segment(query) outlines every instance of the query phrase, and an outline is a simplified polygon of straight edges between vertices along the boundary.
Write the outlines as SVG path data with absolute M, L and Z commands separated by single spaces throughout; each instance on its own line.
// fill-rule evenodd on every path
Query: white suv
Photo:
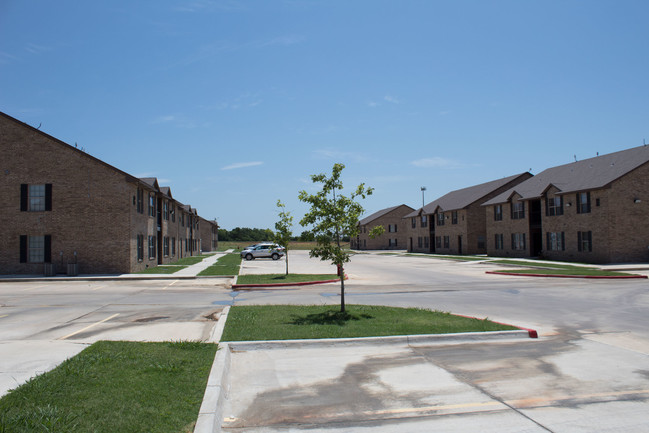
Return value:
M 284 255 L 284 248 L 276 244 L 272 243 L 262 243 L 252 246 L 248 247 L 243 250 L 240 255 L 247 260 L 252 260 L 256 258 L 272 258 L 273 260 L 277 260 Z

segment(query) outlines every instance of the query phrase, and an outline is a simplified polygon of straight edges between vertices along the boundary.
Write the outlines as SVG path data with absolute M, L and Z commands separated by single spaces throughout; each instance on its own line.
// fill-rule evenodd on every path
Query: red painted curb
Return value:
M 314 285 L 319 284 L 332 283 L 339 282 L 339 279 L 335 279 L 331 280 L 311 281 L 304 282 L 284 283 L 255 284 L 234 284 L 231 289 L 246 288 L 273 288 L 277 287 L 298 286 Z M 345 280 L 349 279 L 346 275 Z
M 529 338 L 538 338 L 538 334 L 536 330 L 528 328 L 521 327 L 514 325 L 509 324 L 495 321 L 488 319 L 491 321 L 498 324 L 502 325 L 515 327 L 521 330 L 524 330 L 528 332 Z M 464 315 L 457 314 L 453 314 L 453 315 L 466 318 L 480 320 L 485 320 L 476 317 Z
M 642 275 L 616 276 L 590 276 L 586 275 L 582 276 L 576 275 L 567 275 L 545 274 L 537 274 L 517 273 L 501 272 L 487 271 L 486 274 L 517 276 L 541 277 L 560 278 L 573 278 L 596 279 L 646 279 L 649 277 Z

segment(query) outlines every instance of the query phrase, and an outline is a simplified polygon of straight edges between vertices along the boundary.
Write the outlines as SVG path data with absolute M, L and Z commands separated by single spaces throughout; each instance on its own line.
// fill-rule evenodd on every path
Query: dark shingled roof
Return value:
M 540 198 L 550 186 L 554 186 L 559 190 L 559 194 L 575 193 L 582 191 L 604 188 L 614 181 L 649 161 L 649 146 L 641 146 L 609 154 L 599 156 L 547 169 L 488 201 L 484 205 L 498 204 L 507 202 L 513 194 L 519 194 L 523 200 L 536 199 Z
M 380 217 L 385 215 L 402 206 L 404 206 L 409 209 L 412 210 L 412 208 L 404 204 L 400 205 L 399 205 L 388 208 L 378 211 L 359 221 L 359 225 L 363 225 L 367 224 L 376 219 L 380 218 Z
M 434 214 L 438 208 L 442 211 L 449 211 L 463 209 L 476 202 L 482 199 L 489 194 L 515 180 L 524 176 L 532 176 L 526 172 L 500 179 L 469 187 L 450 192 L 428 204 L 423 207 L 423 214 Z M 405 216 L 407 217 L 414 217 L 420 214 L 421 208 Z

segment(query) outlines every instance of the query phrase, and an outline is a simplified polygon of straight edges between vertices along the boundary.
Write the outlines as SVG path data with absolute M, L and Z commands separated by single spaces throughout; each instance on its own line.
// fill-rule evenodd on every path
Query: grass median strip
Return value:
M 594 267 L 586 266 L 577 266 L 565 264 L 542 262 L 533 262 L 510 260 L 494 260 L 489 263 L 493 264 L 511 266 L 521 266 L 522 269 L 507 269 L 500 271 L 493 271 L 497 273 L 531 274 L 546 275 L 581 276 L 632 276 L 637 274 L 632 274 L 620 272 L 602 270 Z M 530 268 L 522 268 L 528 266 Z
M 263 274 L 259 275 L 250 274 L 246 275 L 240 275 L 237 280 L 237 284 L 270 284 L 293 283 L 297 283 L 317 281 L 335 280 L 339 278 L 336 274 L 291 274 L 287 275 L 283 274 Z
M 192 432 L 202 400 L 211 366 L 217 349 L 216 345 L 190 341 L 182 342 L 153 343 L 117 342 L 102 341 L 94 344 L 48 373 L 35 377 L 0 399 L 0 432 L 71 432 L 75 431 L 94 432 Z
M 241 262 L 241 258 L 239 253 L 230 253 L 224 255 L 218 259 L 217 259 L 216 263 L 212 265 L 198 274 L 200 276 L 211 276 L 234 275 L 238 275 Z
M 436 334 L 506 330 L 514 330 L 518 328 L 489 321 L 456 316 L 449 313 L 424 309 L 358 305 L 346 305 L 346 313 L 341 313 L 338 306 L 311 306 L 268 305 L 264 306 L 234 306 L 229 312 L 222 341 L 253 341 L 299 339 L 345 338 L 399 335 Z

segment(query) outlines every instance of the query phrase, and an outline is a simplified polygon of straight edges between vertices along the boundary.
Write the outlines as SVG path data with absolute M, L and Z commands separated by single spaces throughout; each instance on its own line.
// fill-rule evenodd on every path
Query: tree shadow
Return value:
M 347 312 L 343 312 L 332 310 L 328 310 L 323 312 L 310 314 L 303 316 L 294 314 L 290 316 L 291 320 L 287 324 L 298 325 L 331 325 L 344 326 L 347 322 L 356 321 L 363 319 L 372 319 L 373 316 L 366 314 L 354 314 Z

